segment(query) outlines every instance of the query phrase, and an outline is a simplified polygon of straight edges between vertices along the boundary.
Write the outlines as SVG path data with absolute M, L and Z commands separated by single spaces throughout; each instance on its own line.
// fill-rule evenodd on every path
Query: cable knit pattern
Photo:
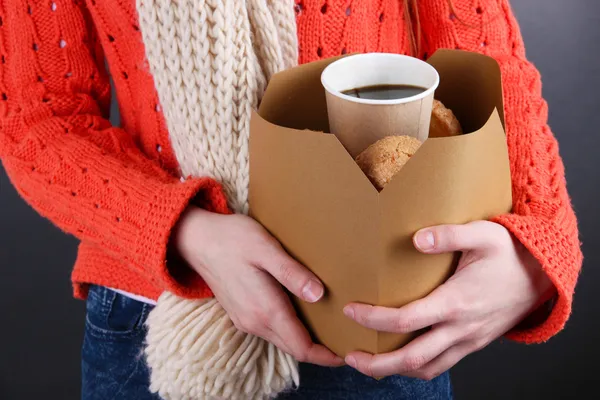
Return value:
M 237 1 L 233 0 L 188 0 L 173 2 L 154 0 L 137 0 L 141 31 L 143 35 L 147 56 L 165 115 L 173 147 L 183 175 L 214 177 L 224 185 L 231 207 L 237 212 L 248 213 L 248 140 L 251 109 L 256 108 L 267 81 L 275 73 L 293 65 L 297 62 L 295 30 L 292 3 L 278 0 L 275 7 L 269 7 L 266 0 Z
M 267 81 L 276 73 L 297 63 L 297 43 L 292 1 L 276 0 L 277 7 L 264 0 L 183 0 L 176 2 L 157 0 L 137 0 L 140 27 L 144 40 L 147 57 L 164 111 L 172 143 L 182 171 L 185 175 L 214 177 L 223 183 L 232 209 L 239 213 L 248 213 L 249 160 L 248 147 L 251 110 L 257 108 Z M 238 331 L 221 305 L 215 300 L 190 300 L 164 293 L 148 317 L 145 355 L 150 369 L 150 390 L 165 399 L 263 399 L 275 397 L 279 392 L 298 384 L 298 364 L 293 358 L 262 339 Z
M 247 135 L 250 111 L 259 100 L 268 77 L 278 69 L 291 66 L 296 43 L 288 27 L 290 8 L 295 9 L 299 46 L 298 60 L 302 63 L 349 52 L 382 51 L 408 54 L 410 48 L 403 22 L 403 2 L 398 0 L 297 0 L 294 8 L 276 0 L 183 0 L 176 2 L 131 0 L 30 0 L 0 0 L 0 158 L 17 191 L 39 212 L 82 241 L 73 277 L 76 296 L 85 297 L 85 283 L 99 283 L 157 299 L 164 289 L 185 297 L 209 297 L 210 291 L 200 279 L 180 280 L 179 269 L 165 263 L 170 230 L 190 200 L 217 212 L 227 212 L 228 207 L 219 184 L 209 176 L 225 183 L 231 209 L 247 211 Z M 526 59 L 521 35 L 507 0 L 453 0 L 454 12 L 446 0 L 418 0 L 423 38 L 421 57 L 426 57 L 439 48 L 457 48 L 489 54 L 499 61 L 503 75 L 506 124 L 512 171 L 514 202 L 513 214 L 497 218 L 534 254 L 556 286 L 559 294 L 550 316 L 540 326 L 511 333 L 511 337 L 528 342 L 544 341 L 560 330 L 569 316 L 574 288 L 582 261 L 575 217 L 568 196 L 558 146 L 547 124 L 547 107 L 542 98 L 539 73 Z M 113 77 L 121 110 L 122 128 L 112 127 L 108 121 L 109 83 L 102 59 L 106 58 Z M 180 177 L 197 176 L 180 182 Z

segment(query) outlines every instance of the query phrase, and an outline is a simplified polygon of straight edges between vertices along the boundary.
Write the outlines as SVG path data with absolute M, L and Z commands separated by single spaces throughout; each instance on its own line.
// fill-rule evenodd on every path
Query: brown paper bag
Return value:
M 401 335 L 378 332 L 364 328 L 343 315 L 342 308 L 353 301 L 385 306 L 398 307 L 425 296 L 446 280 L 453 272 L 457 258 L 454 254 L 426 255 L 417 252 L 412 245 L 412 235 L 419 229 L 433 225 L 485 219 L 511 210 L 511 182 L 504 128 L 501 84 L 499 67 L 493 59 L 473 53 L 441 49 L 428 60 L 441 74 L 436 97 L 454 111 L 468 135 L 428 139 L 414 156 L 380 193 L 376 190 L 335 136 L 329 133 L 324 90 L 320 83 L 320 73 L 333 59 L 300 66 L 274 76 L 267 89 L 258 113 L 253 114 L 250 137 L 250 213 L 277 238 L 291 255 L 315 273 L 326 284 L 326 296 L 319 302 L 311 305 L 295 299 L 299 311 L 315 338 L 341 356 L 356 349 L 378 354 L 394 350 L 410 341 L 416 334 Z

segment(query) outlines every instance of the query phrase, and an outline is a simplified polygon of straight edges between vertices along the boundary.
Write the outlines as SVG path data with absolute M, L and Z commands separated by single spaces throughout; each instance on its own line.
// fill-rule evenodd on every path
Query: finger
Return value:
M 278 249 L 260 266 L 273 276 L 278 281 L 292 293 L 296 296 L 308 302 L 313 303 L 321 299 L 324 293 L 324 287 L 317 277 L 305 267 L 296 261 L 281 249 Z
M 344 362 L 342 358 L 336 355 L 324 346 L 313 343 L 307 331 L 299 324 L 293 328 L 290 333 L 290 326 L 282 326 L 278 333 L 274 330 L 274 336 L 277 337 L 278 342 L 282 343 L 289 350 L 285 351 L 299 361 L 324 366 L 332 367 L 341 366 Z M 285 332 L 283 334 L 279 332 Z
M 292 355 L 292 351 L 287 345 L 274 331 L 270 330 L 268 330 L 265 335 L 261 336 L 263 339 L 270 343 L 271 343 L 284 352 L 288 354 Z
M 263 338 L 284 352 L 293 356 L 296 360 L 309 363 L 327 367 L 338 367 L 344 365 L 344 360 L 332 352 L 324 346 L 310 342 L 307 347 L 305 353 L 299 353 L 288 346 L 285 340 L 280 337 L 277 333 L 270 331 L 267 338 Z
M 449 370 L 470 353 L 470 346 L 465 342 L 464 342 L 453 346 L 444 352 L 439 356 L 421 368 L 417 370 L 409 372 L 404 376 L 407 376 L 430 381 Z
M 404 347 L 393 352 L 375 355 L 361 352 L 353 352 L 346 357 L 346 363 L 352 366 L 364 374 L 374 377 L 380 377 L 398 374 L 404 375 L 419 370 L 453 346 L 459 340 L 459 336 L 456 331 L 449 327 L 440 326 L 423 335 L 418 337 Z
M 413 237 L 413 243 L 416 248 L 423 253 L 434 254 L 461 251 L 483 249 L 494 246 L 497 241 L 496 235 L 504 234 L 498 225 L 487 221 L 478 221 L 462 225 L 443 225 L 426 228 L 418 231 Z
M 313 343 L 309 334 L 295 314 L 290 303 L 286 313 L 276 317 L 270 325 L 273 334 L 288 350 L 287 352 L 299 361 L 306 362 L 323 366 L 338 366 L 343 365 L 343 359 L 332 352 L 324 346 Z
M 439 287 L 426 297 L 412 302 L 400 308 L 391 308 L 374 306 L 358 303 L 351 303 L 344 307 L 344 314 L 358 323 L 368 328 L 380 331 L 396 333 L 410 333 L 448 320 L 451 316 L 451 312 L 450 307 L 453 303 L 447 294 L 450 292 L 443 287 Z
M 344 365 L 344 361 L 343 358 L 339 357 L 326 347 L 322 345 L 313 343 L 311 341 L 311 345 L 309 349 L 308 354 L 304 362 L 318 365 L 328 367 L 338 367 Z

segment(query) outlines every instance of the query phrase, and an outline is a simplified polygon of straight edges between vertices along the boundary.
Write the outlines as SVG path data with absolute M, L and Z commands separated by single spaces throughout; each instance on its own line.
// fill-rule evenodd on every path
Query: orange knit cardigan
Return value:
M 156 299 L 164 289 L 185 297 L 207 297 L 212 293 L 198 275 L 166 263 L 170 231 L 190 201 L 215 212 L 228 212 L 226 200 L 219 184 L 208 178 L 180 179 L 176 161 L 144 53 L 144 47 L 137 22 L 135 0 L 0 0 L 0 158 L 11 180 L 22 197 L 42 215 L 82 241 L 72 276 L 75 296 L 85 298 L 87 283 L 106 285 Z M 531 251 L 555 285 L 559 295 L 548 318 L 533 328 L 513 331 L 509 336 L 525 342 L 545 341 L 561 329 L 570 314 L 573 292 L 582 261 L 576 220 L 566 188 L 563 167 L 556 141 L 547 125 L 547 106 L 541 96 L 540 74 L 526 59 L 520 31 L 507 0 L 453 0 L 453 10 L 447 0 L 418 0 L 423 40 L 423 59 L 439 48 L 455 48 L 485 53 L 498 60 L 503 74 L 505 114 L 513 184 L 514 212 L 496 219 Z M 350 52 L 411 52 L 403 18 L 403 0 L 295 0 L 301 63 Z M 105 59 L 113 77 L 120 106 L 122 127 L 111 126 L 108 119 L 110 88 Z

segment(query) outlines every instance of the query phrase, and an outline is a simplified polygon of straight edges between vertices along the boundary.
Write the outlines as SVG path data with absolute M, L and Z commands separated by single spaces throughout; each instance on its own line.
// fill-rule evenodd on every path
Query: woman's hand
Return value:
M 446 282 L 426 297 L 398 309 L 371 306 L 362 304 L 348 304 L 344 310 L 345 314 L 366 327 L 381 331 L 401 333 L 413 332 L 428 327 L 433 328 L 398 350 L 390 353 L 375 355 L 359 352 L 350 353 L 346 358 L 346 362 L 363 373 L 375 377 L 381 377 L 397 374 L 430 380 L 448 370 L 468 354 L 480 350 L 515 326 L 531 312 L 554 294 L 554 286 L 542 270 L 537 260 L 500 225 L 494 223 L 481 221 L 463 225 L 439 226 L 418 231 L 413 240 L 418 251 L 430 254 L 463 251 L 456 273 Z
M 251 218 L 241 215 L 221 215 L 192 207 L 182 216 L 174 238 L 175 245 L 180 254 L 202 277 L 211 289 L 238 329 L 265 339 L 300 361 L 327 366 L 337 366 L 343 364 L 343 360 L 324 347 L 313 343 L 307 331 L 298 319 L 289 299 L 281 287 L 280 283 L 295 295 L 309 302 L 316 302 L 323 296 L 324 288 L 318 278 L 288 255 L 276 240 L 258 223 Z

